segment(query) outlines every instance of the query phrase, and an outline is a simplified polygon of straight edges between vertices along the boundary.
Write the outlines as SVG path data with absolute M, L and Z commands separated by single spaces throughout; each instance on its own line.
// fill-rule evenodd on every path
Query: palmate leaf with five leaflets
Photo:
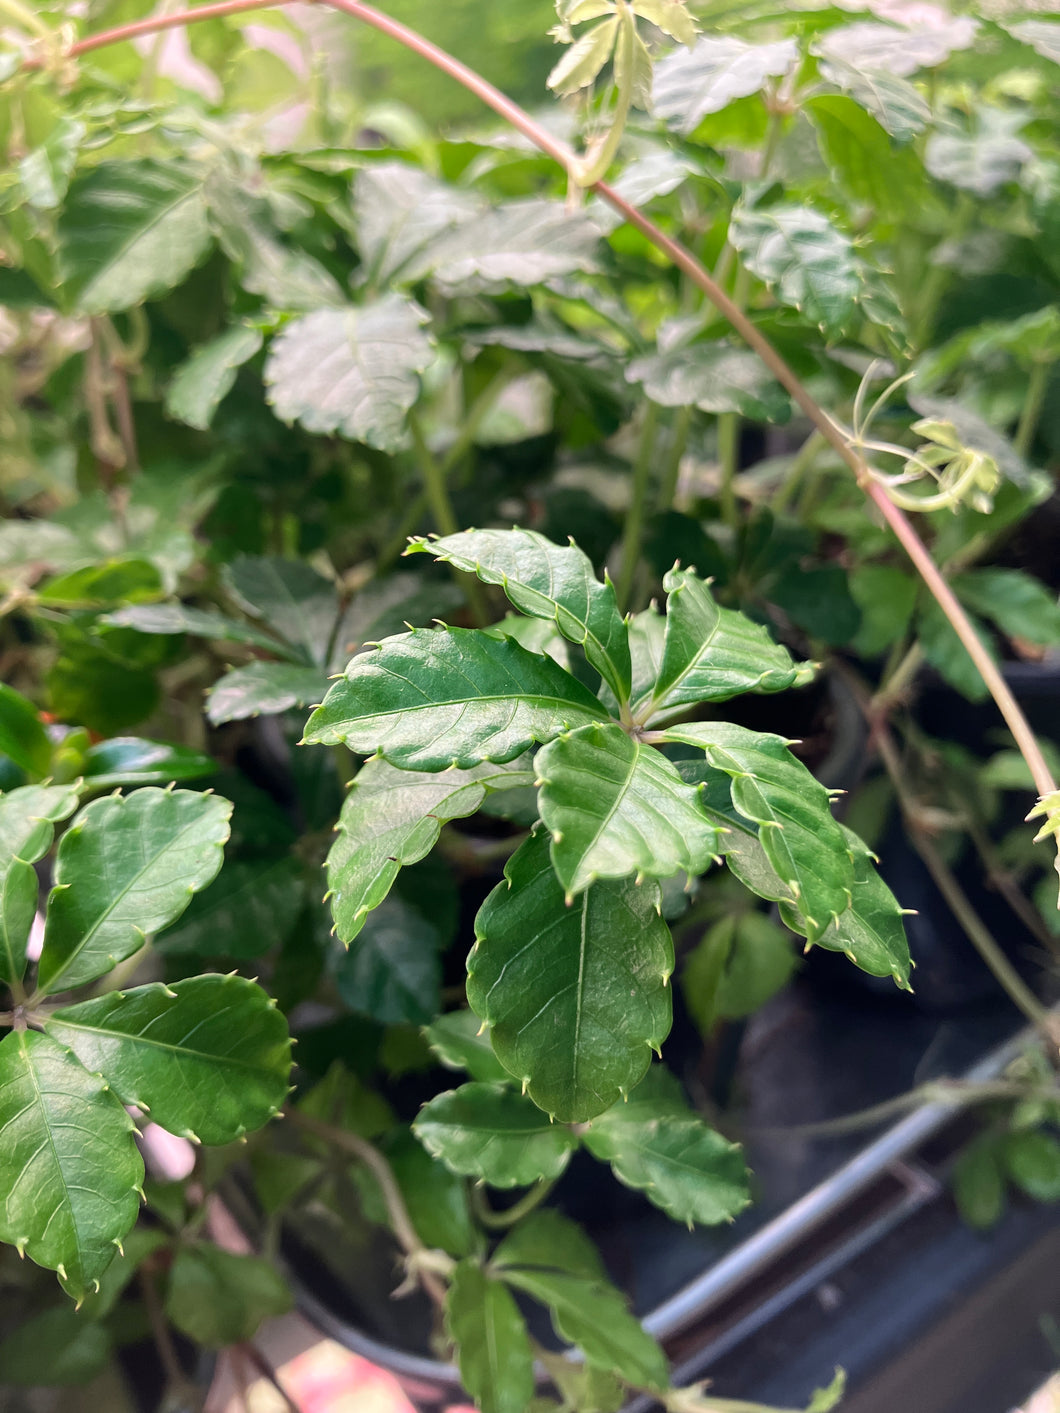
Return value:
M 663 1042 L 671 1024 L 671 999 L 668 981 L 674 966 L 672 937 L 659 913 L 660 897 L 656 883 L 598 882 L 568 907 L 550 860 L 548 835 L 541 831 L 523 844 L 506 866 L 505 879 L 491 894 L 476 918 L 477 941 L 468 959 L 468 999 L 475 1012 L 491 1025 L 494 1051 L 507 1070 L 525 1085 L 535 1103 L 562 1122 L 582 1122 L 603 1112 L 632 1088 L 646 1073 L 652 1051 Z

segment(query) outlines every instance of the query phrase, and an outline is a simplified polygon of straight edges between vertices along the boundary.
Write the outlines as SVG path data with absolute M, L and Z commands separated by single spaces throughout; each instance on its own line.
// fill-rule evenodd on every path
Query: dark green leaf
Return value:
M 469 1259 L 459 1263 L 453 1273 L 446 1299 L 446 1327 L 456 1347 L 461 1379 L 482 1413 L 524 1413 L 534 1393 L 533 1357 L 525 1323 L 511 1295 L 501 1283 L 488 1277 L 477 1262 Z
M 509 1075 L 494 1055 L 488 1029 L 471 1010 L 465 1009 L 447 1013 L 437 1018 L 426 1028 L 425 1033 L 431 1049 L 446 1068 L 464 1070 L 475 1080 L 489 1082 L 508 1079 Z
M 0 754 L 6 755 L 22 770 L 33 776 L 46 776 L 49 772 L 52 754 L 52 746 L 41 722 L 37 708 L 26 698 L 9 686 L 0 682 Z
M 925 659 L 952 686 L 971 701 L 983 701 L 990 694 L 977 668 L 945 615 L 933 598 L 922 595 L 917 613 L 916 628 L 918 640 Z M 996 652 L 987 630 L 973 615 L 971 621 L 981 641 L 991 657 L 996 658 Z
M 1055 1137 L 1041 1130 L 1027 1130 L 1010 1133 L 1005 1140 L 1002 1149 L 1002 1158 L 1006 1172 L 1012 1182 L 1034 1200 L 1045 1203 L 1060 1201 L 1060 1144 Z
M 226 673 L 212 688 L 207 699 L 207 717 L 214 725 L 261 715 L 275 715 L 299 706 L 318 705 L 327 692 L 327 679 L 322 671 L 287 663 L 258 661 Z
M 472 1218 L 466 1183 L 432 1158 L 408 1128 L 399 1128 L 384 1139 L 382 1147 L 403 1196 L 414 1227 L 427 1246 L 444 1250 L 457 1257 L 465 1256 L 475 1249 L 479 1240 Z
M 1060 643 L 1060 609 L 1055 592 L 1048 591 L 1038 580 L 1017 569 L 990 567 L 970 571 L 955 577 L 951 585 L 962 602 L 976 613 L 991 620 L 1010 637 L 1049 647 Z
M 855 566 L 849 576 L 849 591 L 861 614 L 861 624 L 852 642 L 855 651 L 865 657 L 878 656 L 900 638 L 907 630 L 915 605 L 917 594 L 917 580 L 899 568 L 872 564 Z
M 107 1327 L 98 1320 L 89 1318 L 69 1304 L 46 1310 L 30 1318 L 0 1343 L 0 1367 L 5 1385 L 28 1388 L 88 1385 L 106 1365 L 111 1353 L 111 1338 Z
M 589 691 L 547 657 L 537 656 L 507 638 L 497 639 L 468 630 L 443 628 L 397 635 L 353 659 L 306 726 L 305 742 L 319 744 L 344 743 L 365 755 L 376 751 L 401 768 L 441 771 L 454 766 L 465 770 L 487 759 L 501 763 L 514 760 L 533 744 L 603 716 L 603 708 Z
M 171 988 L 157 982 L 126 992 L 115 992 L 54 1012 L 47 1023 L 48 1033 L 72 1050 L 87 1068 L 104 1075 L 122 1102 L 140 1108 L 165 1130 L 209 1144 L 227 1144 L 258 1128 L 277 1113 L 286 1096 L 290 1066 L 290 1046 L 285 1019 L 259 985 L 238 976 L 205 975 L 174 983 Z
M 125 798 L 109 797 L 87 805 L 64 836 L 58 852 L 39 968 L 39 986 L 45 993 L 66 990 L 96 978 L 143 945 L 148 936 L 179 918 L 193 893 L 208 885 L 220 867 L 232 808 L 228 801 L 208 795 L 146 787 Z
M 82 772 L 87 785 L 96 790 L 124 785 L 168 784 L 172 782 L 199 779 L 214 773 L 218 766 L 211 758 L 187 747 L 133 737 L 115 737 L 91 746 L 84 752 Z
M 331 637 L 336 627 L 338 600 L 334 585 L 302 561 L 271 557 L 240 556 L 224 568 L 224 581 L 230 594 L 244 611 L 265 623 L 270 630 L 298 649 L 303 660 L 326 670 Z
M 954 1198 L 962 1219 L 970 1226 L 978 1230 L 986 1230 L 995 1225 L 1002 1215 L 1005 1207 L 1005 1184 L 997 1141 L 986 1135 L 975 1141 L 961 1153 L 954 1168 L 952 1177 Z
M 438 1096 L 421 1109 L 412 1129 L 428 1151 L 456 1173 L 477 1178 L 496 1188 L 524 1187 L 542 1179 L 556 1179 L 564 1170 L 579 1140 L 569 1127 L 553 1122 L 529 1099 L 507 1085 L 472 1082 Z
M 830 337 L 840 337 L 854 318 L 861 290 L 859 262 L 850 239 L 822 213 L 807 206 L 785 205 L 761 208 L 737 205 L 730 221 L 729 238 L 750 271 L 770 287 L 780 302 L 798 309 Z
M 861 620 L 861 613 L 851 593 L 846 571 L 838 564 L 793 567 L 782 574 L 769 589 L 769 598 L 779 606 L 799 628 L 830 645 L 844 645 L 857 633 Z
M 283 1279 L 268 1261 L 252 1256 L 238 1255 L 202 1242 L 182 1245 L 178 1248 L 170 1273 L 165 1313 L 173 1325 L 197 1343 L 208 1348 L 219 1348 L 249 1340 L 264 1319 L 286 1313 L 292 1306 L 291 1295 Z
M 586 891 L 569 908 L 552 868 L 545 832 L 529 838 L 508 863 L 504 881 L 492 892 L 476 918 L 477 941 L 468 961 L 468 999 L 473 1009 L 491 1025 L 494 1050 L 507 1070 L 526 1085 L 534 1103 L 563 1122 L 582 1122 L 602 1112 L 636 1084 L 648 1068 L 651 1050 L 661 1044 L 670 1028 L 671 1006 L 668 980 L 674 966 L 672 939 L 659 913 L 660 896 L 656 883 L 601 882 Z
M 439 949 L 442 938 L 426 916 L 398 897 L 388 898 L 366 917 L 348 949 L 339 952 L 332 967 L 339 995 L 350 1009 L 384 1023 L 425 1023 L 437 1012 L 440 1002 L 441 968 Z
M 0 1210 L 0 1237 L 46 1268 L 56 1270 L 67 1292 L 80 1300 L 104 1272 L 137 1217 L 144 1168 L 133 1135 L 135 1127 L 119 1100 L 99 1076 L 89 1074 L 68 1050 L 37 1030 L 10 1031 L 0 1043 L 0 1183 L 6 1196 Z
M 782 423 L 790 417 L 790 399 L 753 352 L 719 340 L 675 347 L 633 359 L 626 368 L 626 381 L 641 385 L 651 401 L 666 407 L 695 407 L 714 414 L 734 412 L 751 419 Z
M 782 39 L 771 43 L 752 45 L 730 36 L 700 37 L 691 51 L 678 51 L 665 57 L 656 65 L 653 92 L 653 112 L 685 135 L 691 134 L 706 115 L 722 111 L 732 100 L 757 93 L 769 78 L 777 78 L 788 72 L 798 60 L 798 50 L 794 39 Z
M 718 1019 L 739 1019 L 755 1012 L 790 980 L 797 963 L 790 936 L 760 912 L 743 912 L 724 918 L 709 929 L 688 957 L 680 973 L 680 983 L 686 1006 L 706 1039 L 712 1034 Z
M 176 369 L 166 394 L 165 407 L 170 416 L 199 430 L 208 429 L 218 406 L 234 385 L 238 369 L 260 350 L 263 340 L 258 329 L 236 325 L 197 349 Z
M 228 861 L 211 885 L 193 899 L 177 923 L 166 930 L 154 944 L 163 955 L 192 954 L 236 960 L 244 960 L 279 950 L 292 934 L 305 906 L 305 870 L 296 858 L 286 856 L 279 859 Z

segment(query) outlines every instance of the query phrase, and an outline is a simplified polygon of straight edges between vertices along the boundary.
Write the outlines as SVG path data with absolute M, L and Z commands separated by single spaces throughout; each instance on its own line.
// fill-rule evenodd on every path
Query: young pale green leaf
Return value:
M 419 305 L 394 292 L 359 308 L 321 309 L 287 324 L 271 345 L 264 373 L 273 410 L 283 422 L 299 422 L 308 432 L 338 434 L 383 451 L 395 452 L 407 444 L 406 416 L 420 394 L 419 376 L 434 359 L 434 346 L 422 327 L 429 317 Z
M 381 759 L 371 759 L 359 771 L 344 802 L 337 827 L 337 837 L 328 854 L 327 871 L 329 895 L 337 934 L 344 943 L 351 943 L 364 924 L 365 917 L 386 898 L 401 868 L 425 857 L 434 846 L 445 822 L 475 814 L 489 792 L 533 783 L 533 769 L 522 770 L 483 764 L 468 770 L 451 769 L 438 773 L 400 770 Z
M 660 1094 L 651 1071 L 627 1102 L 620 1102 L 596 1119 L 585 1134 L 583 1142 L 596 1159 L 610 1163 L 617 1178 L 627 1186 L 643 1191 L 652 1203 L 686 1224 L 713 1224 L 730 1220 L 750 1202 L 746 1169 L 740 1148 L 706 1125 L 685 1106 L 684 1112 L 667 1102 L 667 1093 Z
M 631 1314 L 621 1293 L 607 1281 L 593 1281 L 561 1271 L 508 1266 L 502 1272 L 505 1281 L 547 1307 L 557 1334 L 582 1350 L 589 1363 L 617 1373 L 621 1378 L 635 1386 L 661 1389 L 668 1385 L 668 1369 L 666 1359 L 660 1347 Z
M 814 941 L 829 950 L 842 952 L 863 971 L 876 976 L 892 976 L 901 989 L 911 990 L 909 978 L 912 965 L 902 917 L 903 911 L 876 869 L 873 854 L 856 834 L 844 826 L 840 827 L 853 861 L 854 873 L 851 905 Z M 781 914 L 785 922 L 801 935 L 808 935 L 805 923 L 790 905 L 781 903 Z
M 37 708 L 26 698 L 6 684 L 0 683 L 0 755 L 5 755 L 22 770 L 33 776 L 48 775 L 52 756 L 52 745 L 41 723 Z
M 523 288 L 567 275 L 597 270 L 600 232 L 588 211 L 571 211 L 564 203 L 535 196 L 506 203 L 486 211 L 478 220 L 440 237 L 432 260 L 435 282 L 446 295 L 503 294 L 512 284 Z
M 733 805 L 740 814 L 758 825 L 760 841 L 770 864 L 795 896 L 809 942 L 818 942 L 831 924 L 850 907 L 854 870 L 846 839 L 831 813 L 828 792 L 791 753 L 782 737 L 754 732 L 732 723 L 714 722 L 668 728 L 666 738 L 702 747 L 709 764 L 730 776 Z
M 42 786 L 32 785 L 18 788 L 0 795 L 0 866 L 9 858 L 16 857 L 27 863 L 35 863 L 46 854 L 51 846 L 55 823 L 67 818 L 77 808 L 78 796 L 77 790 L 67 786 Z
M 468 959 L 468 998 L 473 1010 L 491 1025 L 494 1050 L 504 1067 L 524 1084 L 537 1105 L 563 1122 L 583 1122 L 606 1110 L 640 1080 L 671 1025 L 671 1001 L 668 980 L 674 966 L 672 937 L 659 913 L 660 897 L 656 883 L 598 882 L 568 907 L 550 861 L 548 835 L 542 831 L 525 842 L 505 867 L 505 880 L 489 895 L 476 920 L 477 941 Z
M 209 884 L 221 866 L 223 846 L 229 835 L 230 802 L 210 795 L 145 787 L 125 798 L 110 797 L 88 804 L 64 836 L 59 849 L 49 903 L 38 980 L 42 993 L 66 990 L 95 979 L 141 947 L 148 936 L 179 918 L 193 894 Z
M 554 868 L 570 899 L 600 878 L 646 877 L 667 878 L 683 871 L 694 877 L 706 871 L 719 852 L 718 830 L 701 809 L 696 788 L 685 783 L 672 764 L 653 747 L 633 740 L 617 723 L 587 725 L 546 745 L 536 758 L 541 818 L 552 835 L 551 855 Z
M 686 1006 L 705 1039 L 710 1037 L 719 1019 L 739 1019 L 755 1012 L 789 981 L 797 963 L 790 935 L 760 912 L 744 912 L 723 918 L 708 930 L 684 963 L 680 976 L 680 983 Z
M 414 541 L 409 552 L 423 551 L 477 576 L 487 583 L 501 585 L 514 608 L 533 617 L 553 621 L 566 639 L 584 647 L 586 656 L 621 702 L 629 698 L 631 669 L 628 637 L 610 580 L 600 583 L 587 556 L 575 546 L 561 547 L 532 530 L 473 530 L 439 539 Z
M 10 1031 L 0 1043 L 0 1185 L 5 1193 L 0 1209 L 0 1237 L 40 1265 L 56 1271 L 69 1294 L 79 1301 L 102 1275 L 137 1218 L 144 1167 L 134 1139 L 134 1125 L 117 1097 L 99 1076 L 88 1073 L 70 1051 L 39 1031 Z
M 148 635 L 174 635 L 186 633 L 210 640 L 245 643 L 262 648 L 277 656 L 287 658 L 300 663 L 304 661 L 304 654 L 289 647 L 277 637 L 254 626 L 225 617 L 213 611 L 193 608 L 181 603 L 158 603 L 126 606 L 103 616 L 101 622 L 114 627 L 127 627 Z
M 198 1344 L 210 1348 L 222 1348 L 251 1339 L 264 1319 L 288 1313 L 293 1301 L 285 1281 L 269 1261 L 254 1256 L 238 1255 L 206 1242 L 186 1242 L 179 1245 L 170 1271 L 165 1311 L 171 1323 Z
M 633 359 L 626 368 L 626 381 L 641 385 L 651 401 L 666 407 L 695 407 L 713 414 L 734 412 L 752 419 L 783 424 L 790 416 L 790 400 L 756 355 L 749 350 L 734 347 L 725 340 L 716 340 L 667 349 Z
M 192 955 L 243 961 L 280 948 L 290 938 L 306 904 L 304 865 L 289 854 L 278 859 L 237 859 L 228 861 L 212 884 L 194 897 L 180 919 L 157 938 L 153 946 L 164 956 Z
M 751 95 L 762 89 L 768 79 L 783 76 L 799 59 L 796 40 L 786 39 L 759 45 L 750 45 L 732 36 L 700 37 L 689 52 L 678 51 L 663 58 L 654 69 L 653 112 L 684 135 L 691 134 L 706 116 L 720 111 L 735 99 Z
M 525 1413 L 534 1393 L 533 1355 L 525 1323 L 509 1291 L 499 1282 L 488 1277 L 476 1260 L 464 1259 L 454 1269 L 446 1298 L 446 1329 L 456 1348 L 462 1382 L 482 1413 Z
M 288 663 L 257 661 L 235 669 L 221 677 L 208 693 L 206 713 L 209 720 L 214 725 L 261 715 L 275 715 L 293 708 L 317 705 L 327 693 L 327 679 L 322 671 Z
M 532 745 L 607 715 L 592 693 L 546 656 L 534 655 L 509 638 L 499 639 L 470 630 L 442 628 L 397 635 L 353 659 L 308 722 L 304 740 L 311 744 L 345 743 L 351 750 L 366 754 L 376 752 L 402 768 L 442 772 L 452 766 L 465 770 L 486 761 L 502 763 L 514 760 Z
M 260 986 L 239 976 L 204 975 L 177 982 L 171 988 L 157 982 L 126 992 L 115 992 L 54 1012 L 47 1022 L 47 1033 L 71 1049 L 88 1069 L 103 1075 L 122 1102 L 140 1108 L 167 1131 L 212 1145 L 229 1143 L 258 1128 L 277 1113 L 286 1096 L 290 1069 L 290 1043 L 285 1019 Z
M 25 969 L 27 943 L 37 909 L 39 886 L 37 875 L 31 864 L 17 858 L 10 858 L 0 863 L 0 982 L 10 987 L 21 982 Z
M 511 1078 L 493 1053 L 488 1029 L 471 1010 L 465 1009 L 447 1013 L 436 1018 L 424 1031 L 431 1049 L 445 1067 L 467 1071 L 472 1079 L 488 1083 Z
M 188 747 L 134 737 L 114 737 L 90 746 L 83 754 L 82 772 L 85 780 L 93 790 L 110 789 L 120 785 L 165 785 L 173 782 L 197 779 L 213 774 L 217 768 L 216 761 Z
M 439 954 L 443 939 L 429 918 L 398 897 L 389 897 L 367 916 L 350 946 L 333 957 L 333 971 L 338 992 L 349 1009 L 386 1024 L 424 1024 L 440 1007 L 441 965 Z
M 559 97 L 568 97 L 592 85 L 605 65 L 612 58 L 620 20 L 616 14 L 602 20 L 580 36 L 568 49 L 549 74 L 547 84 Z
M 531 1100 L 506 1084 L 471 1082 L 440 1095 L 424 1106 L 413 1124 L 413 1131 L 431 1154 L 456 1173 L 479 1179 L 500 1190 L 560 1177 L 579 1141 L 572 1129 L 552 1122 Z
M 821 76 L 847 94 L 875 119 L 886 132 L 898 142 L 909 142 L 926 126 L 930 118 L 930 107 L 918 90 L 906 80 L 882 69 L 868 68 L 835 59 L 820 63 Z
M 224 567 L 223 576 L 227 591 L 246 613 L 261 620 L 275 633 L 299 650 L 301 661 L 326 669 L 330 641 L 335 630 L 339 606 L 337 594 L 332 583 L 303 562 L 272 556 L 240 556 Z
M 695 22 L 688 12 L 686 0 L 632 0 L 632 8 L 635 14 L 651 23 L 666 34 L 687 46 L 692 46 L 696 42 L 697 34 Z
M 176 370 L 165 396 L 165 409 L 170 416 L 198 430 L 208 430 L 218 406 L 234 385 L 238 369 L 252 358 L 262 347 L 263 339 L 259 330 L 246 326 L 235 326 L 196 349 Z
M 141 160 L 99 163 L 72 182 L 58 226 L 59 268 L 65 297 L 80 314 L 103 314 L 123 310 L 160 295 L 178 285 L 206 253 L 211 241 L 201 180 L 196 170 L 177 161 Z
M 853 320 L 861 293 L 860 264 L 851 239 L 836 227 L 826 215 L 807 206 L 787 205 L 759 208 L 738 204 L 733 210 L 728 237 L 750 271 L 770 287 L 780 302 L 799 310 L 831 338 L 840 337 Z
M 663 578 L 668 596 L 664 644 L 658 674 L 650 695 L 633 704 L 635 709 L 649 699 L 654 712 L 707 701 L 724 701 L 744 692 L 775 693 L 803 683 L 810 672 L 809 664 L 795 664 L 787 650 L 772 640 L 766 629 L 735 610 L 718 608 L 707 584 L 691 571 L 674 569 Z

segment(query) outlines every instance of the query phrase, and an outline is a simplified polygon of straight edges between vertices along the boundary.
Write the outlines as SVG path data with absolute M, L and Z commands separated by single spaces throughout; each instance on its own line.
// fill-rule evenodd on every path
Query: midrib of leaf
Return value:
M 175 836 L 170 837 L 162 848 L 148 859 L 141 869 L 112 901 L 109 907 L 98 917 L 83 936 L 81 941 L 52 976 L 48 984 L 49 993 L 54 991 L 58 980 L 81 954 L 98 931 L 126 897 L 157 861 L 161 854 L 182 840 L 185 835 L 195 830 L 202 821 L 196 820 L 183 827 Z M 146 934 L 134 923 L 130 925 L 146 940 Z
M 206 1061 L 212 1064 L 244 1069 L 256 1072 L 260 1067 L 248 1061 L 196 1050 L 182 1042 L 178 1043 L 157 1040 L 144 1033 L 132 1033 L 114 1029 L 106 1026 L 65 1020 L 60 1012 L 55 1013 L 55 1018 L 64 1028 L 92 1035 L 107 1037 L 128 1043 L 145 1045 L 194 1059 Z M 209 1020 L 222 1018 L 226 1011 L 220 1011 L 203 1018 L 187 1034 L 186 1039 Z
M 595 848 L 600 839 L 613 819 L 630 788 L 634 777 L 642 748 L 639 743 L 635 743 L 635 753 L 626 778 L 618 790 L 614 801 L 593 837 L 591 847 L 583 852 L 583 857 L 589 853 L 591 848 Z M 592 778 L 603 780 L 603 776 L 597 775 Z
M 202 184 L 198 183 L 175 199 L 167 206 L 161 210 L 145 225 L 138 228 L 121 247 L 118 254 L 83 288 L 79 302 L 83 303 L 86 297 L 113 268 L 134 249 L 137 243 L 144 239 L 158 225 L 182 205 L 190 201 L 201 194 Z
M 589 889 L 583 895 L 580 924 L 580 946 L 578 976 L 576 986 L 576 1009 L 572 1064 L 572 1087 L 577 1093 L 580 1049 L 580 1033 L 584 1003 L 585 969 L 585 960 L 587 948 L 587 936 L 589 901 Z
M 659 694 L 656 688 L 650 699 L 652 705 L 657 706 L 663 703 L 666 699 L 685 679 L 703 659 L 722 627 L 722 618 L 718 608 L 718 617 L 714 627 L 702 642 L 699 652 L 692 656 L 683 670 L 667 684 L 664 690 Z M 660 659 L 660 667 L 665 658 L 665 644 Z

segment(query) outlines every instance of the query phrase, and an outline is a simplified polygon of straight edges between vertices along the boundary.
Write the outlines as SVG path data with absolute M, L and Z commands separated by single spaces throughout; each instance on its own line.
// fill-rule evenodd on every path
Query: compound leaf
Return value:
M 228 801 L 211 795 L 146 787 L 125 798 L 110 797 L 88 804 L 64 836 L 58 852 L 39 968 L 39 986 L 44 993 L 65 990 L 95 979 L 142 946 L 148 936 L 177 920 L 193 894 L 206 886 L 220 870 L 232 807 Z
M 429 1152 L 456 1173 L 480 1179 L 497 1189 L 529 1185 L 541 1179 L 555 1179 L 562 1173 L 579 1141 L 572 1129 L 552 1122 L 530 1099 L 505 1084 L 470 1082 L 440 1095 L 424 1106 L 413 1124 L 413 1130 Z
M 446 1299 L 446 1326 L 455 1347 L 462 1381 L 482 1413 L 525 1413 L 534 1393 L 533 1357 L 526 1325 L 509 1291 L 498 1281 L 491 1279 L 474 1259 L 464 1259 L 454 1269 Z
M 398 634 L 354 658 L 306 725 L 305 742 L 321 744 L 346 743 L 351 750 L 367 754 L 377 752 L 401 768 L 441 771 L 453 766 L 464 770 L 487 760 L 502 763 L 515 759 L 536 742 L 547 741 L 563 731 L 603 717 L 606 711 L 587 689 L 546 656 L 534 654 L 508 638 L 495 638 L 472 630 L 443 628 Z
M 674 966 L 672 938 L 659 913 L 660 893 L 656 883 L 601 882 L 588 889 L 568 908 L 552 867 L 546 832 L 529 838 L 507 864 L 504 881 L 489 895 L 476 920 L 477 941 L 468 959 L 468 999 L 474 1011 L 491 1025 L 494 1050 L 504 1067 L 524 1084 L 536 1104 L 563 1122 L 584 1122 L 607 1109 L 639 1081 L 671 1025 L 671 1002 L 668 980 Z

